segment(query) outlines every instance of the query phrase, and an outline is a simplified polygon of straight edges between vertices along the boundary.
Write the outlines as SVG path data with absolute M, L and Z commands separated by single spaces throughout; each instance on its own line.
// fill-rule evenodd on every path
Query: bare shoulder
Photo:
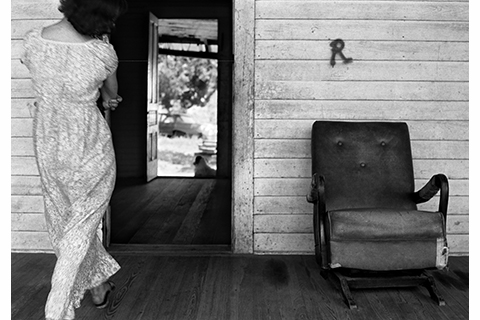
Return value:
M 86 42 L 92 40 L 92 38 L 81 34 L 76 31 L 68 24 L 63 20 L 59 22 L 48 26 L 43 28 L 41 35 L 44 39 L 62 42 L 66 42 L 79 43 Z
M 43 38 L 54 40 L 60 40 L 62 33 L 62 28 L 58 25 L 61 23 L 60 22 L 44 27 L 41 34 Z

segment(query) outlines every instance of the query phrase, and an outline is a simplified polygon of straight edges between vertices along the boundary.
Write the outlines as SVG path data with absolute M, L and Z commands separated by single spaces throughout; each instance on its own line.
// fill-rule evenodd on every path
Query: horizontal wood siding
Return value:
M 434 173 L 445 173 L 450 181 L 449 217 L 447 223 L 448 239 L 452 254 L 468 254 L 469 206 L 469 102 L 468 1 L 377 1 L 361 0 L 355 1 L 303 0 L 287 1 L 257 0 L 255 10 L 255 74 L 254 147 L 254 252 L 259 253 L 313 253 L 312 205 L 306 202 L 305 196 L 309 187 L 311 172 L 310 138 L 312 125 L 315 120 L 375 121 L 402 121 L 409 125 L 412 144 L 416 189 L 422 187 Z M 345 40 L 344 55 L 353 58 L 352 64 L 344 64 L 337 55 L 335 68 L 330 65 L 331 41 L 338 38 Z M 438 210 L 438 196 L 418 208 L 426 210 Z
M 32 127 L 33 123 L 32 112 L 34 94 L 28 70 L 21 62 L 20 58 L 23 51 L 23 44 L 22 40 L 26 32 L 35 27 L 45 26 L 59 20 L 62 16 L 57 9 L 59 4 L 58 0 L 12 0 L 11 5 L 11 247 L 11 251 L 48 252 L 52 252 L 45 225 L 43 196 L 33 146 Z
M 253 232 L 253 253 L 313 253 L 313 237 L 311 228 L 312 206 L 304 200 L 310 179 L 310 130 L 314 120 L 406 121 L 411 133 L 417 189 L 421 187 L 434 173 L 443 172 L 450 178 L 451 195 L 447 228 L 452 254 L 468 254 L 469 140 L 468 96 L 469 92 L 469 42 L 468 1 L 453 1 L 297 0 L 293 1 L 257 0 L 254 7 L 245 5 L 255 19 L 254 42 L 254 94 L 247 99 L 254 99 L 252 135 L 254 142 L 252 165 L 253 187 L 252 225 L 244 228 Z M 13 251 L 51 251 L 43 218 L 43 204 L 39 177 L 33 150 L 31 109 L 33 101 L 33 91 L 27 70 L 20 62 L 23 35 L 30 29 L 51 24 L 60 18 L 57 0 L 13 0 L 11 4 L 11 207 L 11 247 Z M 329 65 L 331 40 L 338 38 L 345 40 L 344 54 L 354 59 L 352 64 L 343 64 L 338 58 L 334 69 Z M 434 211 L 439 204 L 437 197 L 420 208 Z M 243 28 L 235 28 L 238 34 Z

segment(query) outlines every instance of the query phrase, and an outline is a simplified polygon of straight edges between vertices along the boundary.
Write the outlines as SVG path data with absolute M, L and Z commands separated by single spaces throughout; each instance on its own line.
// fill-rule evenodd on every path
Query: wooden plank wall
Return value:
M 311 124 L 317 119 L 406 121 L 410 125 L 417 187 L 421 186 L 432 174 L 443 172 L 450 178 L 451 194 L 448 227 L 450 245 L 453 254 L 468 254 L 468 1 L 325 1 L 301 0 L 291 1 L 257 0 L 255 6 L 255 66 L 253 175 L 254 179 L 253 215 L 254 253 L 311 253 L 313 240 L 311 222 L 312 207 L 305 200 L 310 174 L 309 139 Z M 11 105 L 12 143 L 11 157 L 12 213 L 12 250 L 50 251 L 43 220 L 43 205 L 31 134 L 32 122 L 30 107 L 34 99 L 28 72 L 20 62 L 22 36 L 31 28 L 50 24 L 60 18 L 56 0 L 12 0 L 11 31 L 12 101 Z M 347 66 L 339 63 L 332 69 L 329 64 L 330 52 L 329 42 L 338 37 L 346 41 L 344 53 L 355 61 Z M 434 209 L 438 204 L 430 202 L 421 208 Z
M 434 174 L 442 172 L 449 176 L 451 193 L 447 231 L 452 254 L 459 255 L 468 254 L 468 177 L 469 138 L 468 105 L 469 66 L 468 59 L 468 1 L 419 1 L 373 0 L 335 1 L 295 0 L 289 1 L 257 0 L 255 8 L 255 96 L 254 131 L 254 253 L 311 253 L 313 240 L 312 228 L 312 206 L 304 200 L 309 186 L 311 171 L 310 146 L 310 131 L 313 120 L 404 121 L 410 126 L 417 188 L 421 186 Z M 352 64 L 342 64 L 339 60 L 333 69 L 330 65 L 330 42 L 338 37 L 345 41 L 345 55 L 354 59 Z M 438 198 L 420 207 L 435 210 L 438 205 Z
M 20 61 L 22 50 L 22 40 L 26 32 L 35 27 L 45 26 L 59 20 L 62 16 L 57 9 L 59 0 L 12 0 L 11 5 L 11 247 L 12 251 L 52 251 L 45 228 L 43 200 L 39 176 L 33 149 L 32 126 L 32 116 L 31 111 L 34 96 L 28 70 Z

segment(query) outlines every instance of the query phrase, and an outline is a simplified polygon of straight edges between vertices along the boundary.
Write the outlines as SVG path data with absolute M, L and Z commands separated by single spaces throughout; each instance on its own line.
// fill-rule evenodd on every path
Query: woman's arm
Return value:
M 103 85 L 100 89 L 103 101 L 103 105 L 105 109 L 115 110 L 118 106 L 122 99 L 118 94 L 118 84 L 116 74 L 116 70 L 104 81 Z

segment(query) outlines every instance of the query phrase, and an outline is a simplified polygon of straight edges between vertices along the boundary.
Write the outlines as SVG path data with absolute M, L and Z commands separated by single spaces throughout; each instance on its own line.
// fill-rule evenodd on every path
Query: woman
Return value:
M 24 43 L 25 52 L 22 61 L 30 71 L 36 96 L 33 131 L 35 151 L 42 184 L 45 204 L 45 215 L 48 232 L 57 260 L 51 281 L 51 288 L 45 307 L 46 320 L 74 319 L 74 308 L 78 308 L 86 290 L 91 290 L 93 301 L 99 308 L 107 306 L 109 293 L 115 288 L 109 278 L 121 268 L 103 247 L 96 233 L 110 199 L 115 184 L 116 166 L 110 130 L 96 103 L 101 94 L 104 108 L 114 110 L 122 99 L 117 94 L 116 70 L 118 63 L 116 53 L 108 41 L 108 35 L 114 27 L 114 21 L 127 10 L 125 0 L 61 0 L 59 9 L 64 15 L 64 19 L 57 23 L 43 28 L 34 29 L 27 33 Z

